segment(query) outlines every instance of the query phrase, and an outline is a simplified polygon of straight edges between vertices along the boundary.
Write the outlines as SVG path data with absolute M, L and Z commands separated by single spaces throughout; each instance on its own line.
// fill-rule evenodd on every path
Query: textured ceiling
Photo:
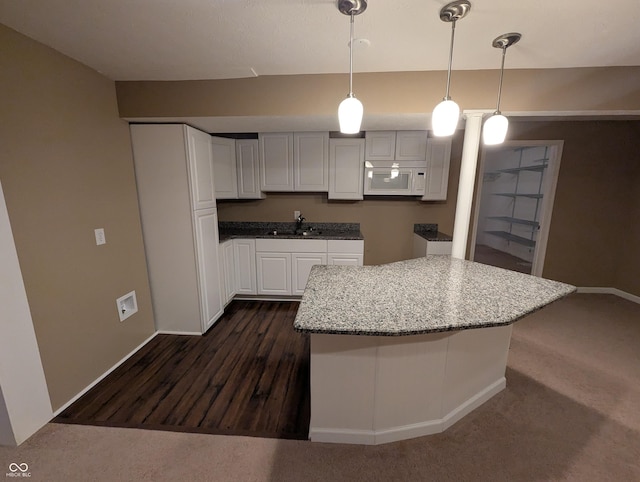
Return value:
M 252 69 L 259 75 L 342 73 L 348 71 L 349 19 L 338 11 L 334 0 L 0 0 L 0 22 L 82 62 L 114 80 L 159 80 L 236 78 L 253 76 Z M 523 40 L 508 51 L 506 68 L 549 68 L 595 66 L 640 66 L 640 0 L 471 0 L 472 8 L 468 16 L 457 23 L 453 70 L 500 68 L 500 52 L 490 46 L 494 37 L 514 30 L 523 34 Z M 354 66 L 356 72 L 446 70 L 451 26 L 439 20 L 439 10 L 447 1 L 423 0 L 369 0 L 369 7 L 355 22 L 356 37 L 367 39 L 371 44 L 356 43 Z

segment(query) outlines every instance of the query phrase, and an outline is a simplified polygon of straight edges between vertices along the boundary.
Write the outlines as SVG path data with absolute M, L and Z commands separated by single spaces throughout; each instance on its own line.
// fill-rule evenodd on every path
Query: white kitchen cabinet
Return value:
M 413 258 L 423 257 L 427 255 L 451 255 L 452 249 L 452 241 L 429 241 L 423 237 L 415 233 L 413 235 Z
M 258 139 L 237 139 L 236 144 L 237 195 L 238 199 L 263 199 L 265 196 L 260 187 L 260 169 Z
M 238 184 L 236 168 L 236 143 L 235 139 L 224 138 L 215 136 L 211 136 L 212 153 L 214 176 L 214 182 L 216 199 L 238 199 Z
M 364 160 L 365 140 L 360 138 L 338 138 L 334 139 L 330 139 L 329 146 L 329 199 L 363 200 L 364 164 Z
M 270 252 L 256 252 L 257 276 L 257 290 L 259 295 L 291 295 L 291 253 L 278 252 L 274 253 Z
M 236 293 L 240 295 L 257 295 L 256 263 L 256 244 L 255 239 L 234 239 L 233 241 L 236 278 Z
M 363 240 L 328 240 L 328 249 L 327 264 L 332 265 L 363 266 L 364 242 Z
M 168 124 L 144 125 L 131 125 L 131 134 L 141 219 L 156 328 L 162 332 L 187 333 L 204 333 L 223 313 L 219 270 L 218 229 L 210 139 L 210 135 L 184 125 Z
M 422 131 L 397 131 L 396 136 L 395 159 L 397 161 L 424 161 L 426 157 L 427 141 L 427 130 Z
M 233 241 L 231 239 L 219 244 L 219 249 L 221 269 L 220 276 L 221 280 L 224 305 L 228 304 L 236 294 L 236 288 L 237 284 L 236 279 L 235 257 Z
M 292 295 L 297 295 L 301 296 L 304 292 L 312 266 L 317 265 L 327 265 L 327 253 L 291 253 L 292 267 Z
M 396 131 L 365 131 L 365 142 L 366 148 L 365 159 L 373 161 L 376 160 L 378 161 L 383 160 L 391 161 L 395 160 L 396 146 Z
M 426 156 L 427 164 L 427 176 L 426 180 L 425 193 L 422 197 L 422 200 L 446 200 L 449 175 L 451 148 L 451 138 L 429 138 L 427 144 L 427 152 Z
M 294 191 L 321 192 L 328 192 L 329 153 L 329 136 L 328 132 L 295 132 L 294 137 Z
M 184 125 L 175 125 L 175 132 L 180 129 L 186 138 L 188 153 L 189 184 L 192 201 L 192 210 L 213 208 L 216 207 L 216 203 L 213 166 L 212 158 L 211 135 Z M 184 154 L 180 156 L 184 161 Z M 181 146 L 185 145 L 183 140 Z
M 260 185 L 262 191 L 294 191 L 294 146 L 293 133 L 259 133 Z

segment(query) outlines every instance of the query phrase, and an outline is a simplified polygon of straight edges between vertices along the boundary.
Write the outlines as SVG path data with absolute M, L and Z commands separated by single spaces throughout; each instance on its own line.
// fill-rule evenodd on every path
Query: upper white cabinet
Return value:
M 396 131 L 365 131 L 366 148 L 365 159 L 368 160 L 394 160 L 396 148 Z
M 294 191 L 327 192 L 328 188 L 329 152 L 329 136 L 328 132 L 295 132 L 294 137 Z
M 427 146 L 427 130 L 422 131 L 397 131 L 396 136 L 395 161 L 421 161 L 425 159 Z
M 193 210 L 202 209 L 206 209 L 216 207 L 216 197 L 214 183 L 214 176 L 212 158 L 211 135 L 187 126 L 175 125 L 187 139 L 189 178 Z M 132 133 L 140 131 L 135 124 L 132 128 Z
M 363 200 L 363 186 L 365 139 L 359 138 L 340 138 L 338 139 L 330 139 L 329 146 L 329 191 L 328 198 L 332 199 Z
M 214 169 L 214 180 L 216 199 L 238 199 L 238 184 L 236 168 L 236 141 L 233 139 L 211 136 L 212 153 Z
M 260 188 L 260 169 L 258 139 L 238 139 L 236 142 L 236 159 L 237 181 L 237 197 L 240 199 L 261 199 L 265 197 Z
M 131 125 L 131 134 L 141 219 L 156 328 L 163 332 L 204 333 L 223 312 L 219 271 L 218 228 L 213 179 L 213 164 L 210 145 L 211 136 L 185 125 Z
M 294 191 L 294 176 L 293 171 L 294 167 L 294 146 L 293 133 L 261 133 L 259 137 L 260 179 L 260 187 L 262 191 Z
M 422 200 L 446 200 L 449 174 L 451 150 L 451 138 L 429 138 L 427 144 L 427 152 L 426 156 L 427 164 L 427 176 L 425 189 L 425 193 L 422 197 Z
M 425 159 L 427 144 L 427 130 L 421 131 L 369 131 L 365 132 L 366 148 L 365 159 L 372 161 L 421 161 Z

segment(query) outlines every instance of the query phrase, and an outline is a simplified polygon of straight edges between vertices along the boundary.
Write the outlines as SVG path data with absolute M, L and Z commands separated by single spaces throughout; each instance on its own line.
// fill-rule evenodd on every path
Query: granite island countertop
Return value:
M 296 331 L 311 333 L 399 336 L 507 325 L 544 306 L 575 291 L 574 286 L 474 262 L 438 255 L 375 266 L 313 266 L 294 324 Z
M 219 241 L 223 242 L 229 239 L 238 238 L 294 239 L 320 239 L 343 240 L 364 240 L 361 232 L 359 223 L 310 223 L 304 222 L 302 231 L 296 234 L 294 231 L 296 226 L 296 222 L 225 222 L 218 223 L 219 233 Z

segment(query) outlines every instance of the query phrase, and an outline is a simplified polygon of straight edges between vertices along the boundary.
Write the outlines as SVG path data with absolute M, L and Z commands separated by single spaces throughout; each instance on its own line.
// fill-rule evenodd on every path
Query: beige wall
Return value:
M 0 173 L 43 365 L 53 408 L 59 408 L 154 332 L 145 260 L 141 232 L 128 127 L 118 116 L 114 83 L 88 68 L 0 24 L 0 91 L 2 95 L 0 114 Z M 140 311 L 121 324 L 117 315 L 115 299 L 135 289 Z M 93 229 L 105 228 L 107 245 L 96 247 Z
M 347 76 L 338 74 L 320 75 L 268 76 L 255 78 L 226 80 L 116 82 L 119 108 L 122 117 L 224 116 L 267 116 L 334 115 L 339 102 L 346 94 Z M 586 68 L 535 70 L 508 70 L 505 74 L 502 107 L 506 112 L 613 111 L 640 111 L 640 67 L 617 67 L 613 68 Z M 447 72 L 361 73 L 354 76 L 354 91 L 365 107 L 365 114 L 428 113 L 443 97 Z M 492 70 L 477 71 L 456 71 L 452 76 L 451 94 L 463 109 L 493 109 L 496 101 L 499 72 Z
M 442 232 L 452 234 L 460 168 L 462 145 L 462 133 L 458 133 L 453 139 L 447 202 L 422 202 L 414 198 L 406 198 L 378 196 L 374 198 L 368 197 L 363 201 L 328 201 L 327 194 L 283 193 L 269 193 L 266 199 L 255 201 L 218 201 L 219 220 L 224 221 L 293 221 L 293 210 L 300 210 L 310 226 L 317 222 L 356 222 L 361 224 L 361 230 L 365 239 L 365 264 L 379 264 L 412 258 L 413 227 L 414 223 L 437 223 Z

